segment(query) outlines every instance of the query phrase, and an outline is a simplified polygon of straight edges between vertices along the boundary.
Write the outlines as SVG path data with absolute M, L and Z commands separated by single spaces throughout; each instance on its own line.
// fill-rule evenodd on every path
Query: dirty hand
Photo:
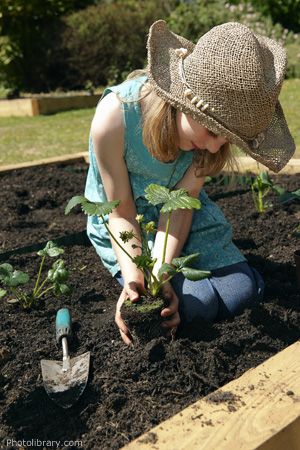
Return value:
M 164 298 L 169 302 L 168 306 L 162 310 L 161 315 L 162 317 L 167 319 L 162 324 L 163 328 L 169 329 L 172 336 L 176 333 L 177 328 L 180 322 L 180 318 L 178 309 L 179 307 L 179 300 L 171 284 L 168 282 L 163 285 L 162 291 Z
M 140 292 L 144 290 L 144 287 L 139 286 L 138 283 L 133 282 L 126 284 L 121 293 L 116 306 L 115 322 L 119 329 L 121 336 L 123 340 L 126 345 L 132 345 L 132 337 L 121 315 L 121 307 L 125 300 L 129 298 L 133 302 L 137 302 L 140 296 Z

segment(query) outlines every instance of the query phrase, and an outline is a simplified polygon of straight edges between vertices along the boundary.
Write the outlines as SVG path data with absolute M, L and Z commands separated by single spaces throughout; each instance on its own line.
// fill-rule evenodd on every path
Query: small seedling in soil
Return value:
M 277 193 L 278 197 L 278 202 L 282 204 L 287 204 L 296 201 L 300 201 L 300 189 L 298 189 L 294 191 L 291 192 L 286 190 L 282 187 L 279 185 L 274 185 L 273 188 L 273 190 Z
M 254 202 L 256 209 L 259 213 L 263 213 L 274 205 L 270 201 L 265 201 L 265 197 L 272 191 L 277 194 L 278 198 L 278 203 L 282 204 L 286 204 L 291 202 L 300 200 L 300 189 L 290 192 L 278 184 L 274 184 L 270 178 L 267 172 L 260 172 L 251 182 L 251 186 L 252 194 Z
M 43 249 L 37 252 L 37 255 L 41 257 L 41 261 L 39 267 L 36 279 L 32 280 L 28 274 L 19 270 L 15 270 L 11 264 L 5 263 L 0 265 L 0 283 L 4 288 L 0 288 L 0 298 L 4 298 L 7 294 L 14 297 L 6 301 L 10 303 L 19 303 L 22 308 L 29 309 L 38 304 L 40 299 L 47 293 L 52 291 L 55 296 L 66 295 L 71 294 L 71 288 L 66 283 L 69 277 L 69 273 L 65 266 L 64 260 L 60 259 L 56 259 L 48 271 L 46 276 L 42 279 L 42 272 L 46 258 L 48 257 L 52 258 L 57 257 L 65 251 L 50 240 Z M 32 284 L 32 281 L 34 281 L 34 287 L 30 289 L 28 285 Z
M 66 215 L 77 205 L 81 205 L 83 212 L 89 215 L 95 215 L 101 218 L 106 229 L 111 237 L 143 274 L 146 282 L 146 292 L 137 303 L 132 303 L 128 300 L 123 303 L 123 315 L 132 333 L 142 338 L 146 335 L 148 339 L 156 336 L 162 333 L 160 311 L 167 305 L 161 294 L 164 284 L 170 281 L 176 274 L 181 273 L 188 279 L 194 281 L 209 277 L 210 272 L 196 269 L 191 267 L 200 254 L 197 253 L 173 259 L 171 264 L 165 263 L 165 259 L 172 212 L 178 209 L 200 209 L 201 205 L 199 200 L 188 195 L 187 191 L 183 189 L 172 190 L 152 183 L 145 190 L 145 197 L 152 206 L 162 205 L 160 212 L 167 215 L 164 243 L 162 250 L 162 263 L 156 275 L 154 269 L 157 259 L 152 257 L 151 250 L 149 246 L 149 235 L 156 232 L 156 224 L 152 221 L 145 223 L 143 215 L 137 215 L 136 219 L 140 226 L 140 236 L 136 236 L 133 230 L 120 233 L 120 240 L 124 243 L 129 242 L 133 239 L 138 241 L 139 245 L 133 243 L 132 247 L 140 249 L 140 254 L 132 257 L 112 233 L 108 225 L 105 216 L 109 214 L 121 203 L 117 200 L 106 202 L 90 202 L 85 196 L 75 196 L 68 203 L 65 211 Z
M 293 233 L 293 236 L 300 238 L 300 222 L 295 229 L 294 228 L 292 235 Z
M 272 203 L 265 200 L 265 198 L 273 188 L 273 183 L 270 178 L 267 172 L 261 172 L 252 180 L 251 185 L 252 194 L 255 207 L 258 212 L 261 213 L 265 212 L 268 208 L 272 207 Z

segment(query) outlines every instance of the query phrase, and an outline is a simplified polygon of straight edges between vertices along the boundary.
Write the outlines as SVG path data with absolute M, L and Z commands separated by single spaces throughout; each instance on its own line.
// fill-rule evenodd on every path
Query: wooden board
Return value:
M 72 109 L 95 108 L 101 97 L 101 93 L 97 94 L 89 95 L 81 95 L 49 96 L 44 97 L 40 96 L 29 98 L 12 99 L 10 100 L 1 99 L 0 104 L 0 117 L 12 117 L 31 116 L 51 114 Z
M 270 170 L 261 164 L 257 162 L 252 158 L 248 156 L 241 156 L 237 157 L 238 165 L 241 172 L 250 171 L 254 173 L 258 173 L 264 171 L 269 172 L 271 176 L 274 172 Z M 300 158 L 292 158 L 288 163 L 278 174 L 293 174 L 300 173 Z
M 126 446 L 122 450 L 251 450 L 300 450 L 300 340 L 257 367 L 248 371 L 239 378 L 229 383 L 220 389 L 198 401 Z
M 42 166 L 48 164 L 57 164 L 55 163 L 68 164 L 74 162 L 80 161 L 88 163 L 88 152 L 81 152 L 67 155 L 58 156 L 51 158 L 47 158 L 30 162 L 24 162 L 19 164 L 15 164 L 7 165 L 0 166 L 0 172 L 8 172 L 12 170 L 19 169 L 24 169 L 38 166 Z
M 50 164 L 68 162 L 74 161 L 79 158 L 79 159 L 83 158 L 88 163 L 89 161 L 88 152 L 80 152 L 80 153 L 64 155 L 50 158 L 47 158 L 30 162 L 20 163 L 21 164 L 4 165 L 0 166 L 0 172 L 3 172 L 11 170 L 42 165 L 46 164 Z M 258 173 L 261 171 L 268 171 L 265 167 L 259 164 L 250 157 L 239 157 L 238 160 L 239 165 L 240 173 L 244 173 L 250 171 L 254 173 Z M 300 173 L 300 159 L 291 159 L 285 168 L 280 171 L 280 174 L 293 174 Z M 272 175 L 273 171 L 269 171 L 271 175 Z

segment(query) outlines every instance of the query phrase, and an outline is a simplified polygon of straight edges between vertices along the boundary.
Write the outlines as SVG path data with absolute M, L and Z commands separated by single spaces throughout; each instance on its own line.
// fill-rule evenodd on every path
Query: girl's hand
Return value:
M 162 324 L 163 327 L 170 330 L 172 337 L 176 332 L 177 328 L 180 322 L 180 318 L 178 310 L 179 306 L 179 300 L 171 284 L 168 282 L 163 285 L 162 291 L 164 298 L 170 302 L 168 306 L 162 310 L 161 315 L 163 318 L 167 318 L 169 320 L 164 321 Z
M 140 293 L 144 290 L 144 286 L 142 286 L 138 283 L 134 282 L 125 283 L 125 286 L 122 291 L 118 300 L 116 307 L 115 322 L 119 329 L 121 336 L 123 340 L 126 345 L 132 345 L 133 340 L 128 328 L 122 318 L 121 313 L 121 308 L 125 300 L 129 298 L 133 302 L 139 301 Z

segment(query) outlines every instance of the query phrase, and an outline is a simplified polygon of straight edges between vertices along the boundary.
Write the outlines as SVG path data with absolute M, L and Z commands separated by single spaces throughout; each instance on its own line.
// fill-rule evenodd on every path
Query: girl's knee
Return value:
M 235 274 L 222 285 L 218 285 L 217 289 L 220 296 L 219 318 L 224 317 L 232 316 L 240 313 L 247 308 L 250 308 L 263 299 L 264 289 L 264 282 L 260 274 L 254 269 L 248 266 L 247 271 Z M 230 286 L 227 284 L 230 283 Z
M 182 298 L 181 307 L 180 309 L 182 314 L 181 316 L 184 322 L 190 322 L 198 320 L 213 321 L 217 317 L 218 311 L 218 298 L 214 295 L 209 298 L 201 296 L 201 298 L 197 298 L 192 296 L 185 296 Z
M 198 282 L 192 282 L 181 277 L 177 277 L 172 284 L 175 291 L 180 300 L 180 309 L 181 317 L 184 322 L 190 322 L 199 319 L 207 321 L 213 321 L 216 317 L 218 313 L 218 294 L 216 293 L 209 280 L 202 280 Z

